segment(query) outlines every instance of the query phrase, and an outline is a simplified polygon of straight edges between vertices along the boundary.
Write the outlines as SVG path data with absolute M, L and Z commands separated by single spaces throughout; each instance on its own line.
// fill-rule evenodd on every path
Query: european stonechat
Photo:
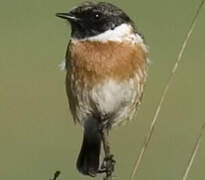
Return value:
M 109 3 L 103 2 L 86 2 L 76 7 L 67 13 L 56 13 L 58 17 L 65 19 L 71 24 L 71 39 L 68 44 L 65 67 L 67 72 L 66 79 L 66 90 L 71 111 L 74 121 L 79 123 L 84 129 L 84 136 L 82 146 L 77 161 L 77 168 L 83 175 L 95 176 L 100 170 L 100 154 L 102 141 L 105 134 L 109 132 L 112 126 L 126 120 L 131 119 L 141 101 L 143 93 L 143 89 L 147 74 L 148 56 L 148 52 L 143 38 L 137 31 L 133 22 L 128 15 L 119 8 Z

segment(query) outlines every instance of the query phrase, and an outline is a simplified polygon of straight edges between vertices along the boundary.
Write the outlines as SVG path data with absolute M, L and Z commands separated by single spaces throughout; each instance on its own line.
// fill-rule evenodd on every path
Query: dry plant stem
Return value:
M 156 109 L 153 119 L 151 123 L 148 131 L 143 145 L 137 158 L 130 176 L 129 179 L 129 180 L 133 180 L 134 177 L 139 167 L 145 152 L 152 136 L 156 123 L 157 122 L 159 113 L 161 109 L 161 107 L 164 101 L 170 86 L 173 79 L 176 73 L 176 71 L 181 60 L 185 49 L 189 40 L 191 36 L 195 26 L 200 12 L 205 0 L 202 0 L 193 18 L 192 22 L 188 31 L 186 35 L 186 37 L 182 45 L 178 55 L 175 63 L 173 67 L 172 71 L 164 89 L 161 97 Z
M 186 169 L 184 173 L 183 178 L 182 180 L 187 180 L 188 178 L 188 176 L 194 161 L 197 153 L 200 146 L 200 145 L 202 138 L 203 133 L 205 129 L 205 122 L 202 126 L 200 133 L 197 139 L 191 155 L 187 165 Z
M 102 132 L 102 136 L 103 146 L 105 154 L 105 159 L 111 157 L 110 148 L 109 142 L 108 139 L 108 130 L 105 128 L 103 128 Z M 112 180 L 112 171 L 107 171 L 106 172 L 106 177 L 105 175 L 104 180 Z M 108 169 L 107 168 L 106 166 L 110 166 L 111 168 L 112 164 L 106 164 L 109 163 L 113 163 L 109 161 L 104 163 L 106 163 L 105 165 L 105 169 L 106 167 L 105 171 L 106 170 Z
M 61 172 L 60 171 L 56 171 L 53 177 L 54 178 L 49 179 L 52 180 L 57 180 L 57 179 L 59 176 Z

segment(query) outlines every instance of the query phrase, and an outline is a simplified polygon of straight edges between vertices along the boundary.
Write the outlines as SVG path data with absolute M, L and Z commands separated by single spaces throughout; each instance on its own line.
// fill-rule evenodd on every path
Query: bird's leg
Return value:
M 114 157 L 111 153 L 110 151 L 110 147 L 108 139 L 108 132 L 109 128 L 105 127 L 104 126 L 101 130 L 101 134 L 102 138 L 103 146 L 105 154 L 105 156 L 101 166 L 101 170 L 99 172 L 103 173 L 107 173 L 106 174 L 105 180 L 111 180 L 112 178 L 112 174 L 114 170 L 115 162 L 116 161 L 112 158 Z

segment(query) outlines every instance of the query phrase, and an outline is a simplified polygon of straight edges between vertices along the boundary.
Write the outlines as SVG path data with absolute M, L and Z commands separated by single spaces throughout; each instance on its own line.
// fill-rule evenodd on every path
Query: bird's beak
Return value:
M 74 14 L 69 13 L 56 13 L 56 16 L 61 18 L 66 19 L 70 21 L 75 21 L 73 22 L 78 21 L 81 20 L 73 15 Z

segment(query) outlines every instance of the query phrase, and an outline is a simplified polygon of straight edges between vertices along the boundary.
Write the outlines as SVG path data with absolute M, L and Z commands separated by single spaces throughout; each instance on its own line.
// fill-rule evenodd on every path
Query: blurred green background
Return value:
M 55 12 L 66 12 L 81 1 L 67 0 L 54 1 L 44 0 L 21 0 L 15 1 L 1 0 L 0 13 L 0 115 L 0 180 L 49 180 L 56 170 L 63 171 L 58 180 L 86 180 L 90 179 L 79 174 L 75 168 L 75 161 L 81 145 L 82 137 L 82 131 L 79 125 L 75 126 L 69 113 L 64 86 L 65 72 L 60 72 L 58 66 L 64 58 L 67 44 L 69 40 L 70 29 L 68 24 L 64 21 L 55 17 Z M 135 120 L 123 127 L 114 128 L 111 134 L 112 150 L 117 161 L 116 174 L 117 179 L 125 180 L 130 175 L 135 159 L 144 140 L 145 134 L 151 121 L 161 94 L 169 75 L 192 18 L 201 0 L 174 0 L 170 1 L 158 0 L 154 1 L 142 0 L 132 1 L 114 0 L 109 1 L 124 9 L 134 20 L 138 28 L 144 35 L 150 50 L 150 58 L 152 62 L 149 71 L 149 78 L 143 103 Z M 205 12 L 205 7 L 200 14 L 196 28 L 185 52 L 184 56 L 160 113 L 159 120 L 148 149 L 135 179 L 142 180 L 176 180 L 181 178 L 200 128 L 205 119 L 205 100 L 204 96 L 205 88 L 204 78 L 205 56 L 204 52 Z M 189 179 L 202 180 L 205 176 L 205 136 L 191 171 Z M 102 179 L 101 175 L 94 179 Z

